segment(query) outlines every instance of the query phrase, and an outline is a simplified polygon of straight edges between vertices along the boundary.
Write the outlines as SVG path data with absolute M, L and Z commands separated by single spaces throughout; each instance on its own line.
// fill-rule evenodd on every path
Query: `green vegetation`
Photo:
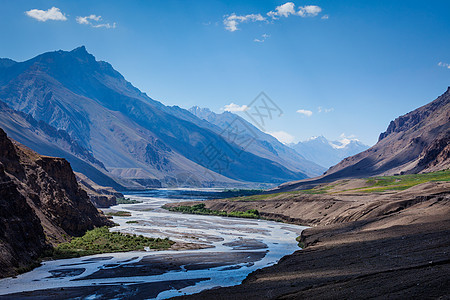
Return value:
M 130 224 L 134 224 L 139 222 L 137 221 L 133 221 L 135 220 L 131 221 L 126 221 L 126 223 Z
M 118 232 L 110 232 L 108 227 L 101 227 L 86 232 L 85 236 L 74 238 L 69 242 L 58 245 L 53 250 L 46 254 L 46 256 L 58 259 L 66 258 L 70 258 L 103 253 L 134 251 L 144 250 L 145 247 L 161 250 L 170 248 L 175 243 L 168 239 L 150 238 L 139 235 L 131 235 Z
M 333 184 L 300 191 L 300 193 L 309 194 L 322 194 L 343 192 L 356 191 L 367 193 L 378 192 L 382 192 L 392 190 L 405 190 L 416 185 L 428 182 L 439 181 L 450 181 L 450 170 L 418 174 L 399 175 L 391 176 L 379 176 L 370 178 L 366 178 L 366 186 L 350 189 L 346 189 L 338 190 L 334 192 L 330 192 L 330 190 L 340 185 L 346 184 L 344 182 L 337 184 Z
M 142 201 L 134 200 L 129 199 L 131 198 L 116 198 L 116 203 L 119 204 L 133 204 L 142 203 Z
M 131 213 L 126 211 L 112 211 L 114 212 L 109 212 L 105 214 L 108 216 L 112 216 L 127 217 L 131 216 Z
M 254 209 L 248 210 L 244 212 L 240 211 L 229 212 L 223 211 L 213 210 L 205 208 L 205 204 L 201 203 L 202 204 L 198 204 L 191 206 L 179 206 L 173 207 L 163 206 L 163 208 L 172 211 L 190 214 L 211 215 L 230 217 L 247 218 L 259 219 L 261 218 L 258 210 Z
M 369 187 L 361 189 L 365 192 L 380 192 L 388 190 L 404 190 L 414 186 L 420 184 L 428 182 L 441 181 L 450 181 L 450 170 L 441 171 L 421 174 L 413 174 L 392 176 L 388 176 L 376 177 L 367 179 L 366 183 L 370 185 Z
M 336 187 L 336 184 L 332 185 L 328 185 L 324 187 L 318 187 L 311 189 L 303 190 L 300 192 L 307 194 L 325 194 L 329 192 L 332 188 Z

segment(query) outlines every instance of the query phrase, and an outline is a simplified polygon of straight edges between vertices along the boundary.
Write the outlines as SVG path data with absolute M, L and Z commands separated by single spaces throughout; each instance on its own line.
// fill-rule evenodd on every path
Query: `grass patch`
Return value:
M 185 213 L 190 214 L 211 215 L 229 217 L 248 218 L 257 219 L 261 218 L 258 210 L 254 209 L 248 210 L 244 212 L 240 211 L 229 212 L 216 210 L 212 210 L 207 208 L 205 208 L 205 204 L 202 203 L 191 206 L 179 206 L 173 207 L 163 206 L 164 209 L 171 211 Z
M 397 176 L 384 176 L 371 178 L 367 179 L 366 183 L 370 186 L 361 190 L 364 192 L 381 192 L 389 190 L 405 190 L 416 185 L 429 182 L 442 181 L 450 181 L 450 170 L 441 171 L 421 174 L 395 175 Z
M 367 186 L 337 191 L 338 192 L 360 191 L 365 193 L 382 192 L 392 190 L 405 190 L 416 185 L 428 182 L 439 181 L 450 181 L 450 170 L 418 174 L 399 175 L 389 176 L 379 176 L 365 179 Z M 322 187 L 318 187 L 306 190 L 301 190 L 300 193 L 311 194 L 328 194 L 330 190 L 337 186 L 337 184 L 332 184 Z
M 78 257 L 95 254 L 144 250 L 145 247 L 161 250 L 170 248 L 175 243 L 169 239 L 151 238 L 145 237 L 141 235 L 131 235 L 118 232 L 110 232 L 108 227 L 101 227 L 86 232 L 85 236 L 74 238 L 69 242 L 58 245 L 49 253 L 45 256 L 57 259 Z
M 135 220 L 131 221 L 126 221 L 127 224 L 134 224 L 139 222 L 137 221 L 133 221 Z
M 108 216 L 114 216 L 123 217 L 127 217 L 131 216 L 131 213 L 126 211 L 112 211 L 114 212 L 109 212 L 105 214 Z
M 134 200 L 129 199 L 131 198 L 116 198 L 116 203 L 119 204 L 133 204 L 142 203 L 142 201 Z

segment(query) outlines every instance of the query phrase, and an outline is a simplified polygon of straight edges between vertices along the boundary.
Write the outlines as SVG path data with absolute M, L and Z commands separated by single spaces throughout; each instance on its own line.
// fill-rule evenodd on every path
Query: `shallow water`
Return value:
M 177 242 L 201 244 L 204 249 L 194 250 L 146 251 L 95 255 L 87 257 L 44 262 L 41 267 L 17 277 L 0 280 L 0 298 L 15 298 L 52 299 L 80 297 L 84 299 L 107 298 L 149 298 L 163 299 L 179 295 L 196 293 L 202 290 L 220 286 L 229 286 L 238 284 L 252 271 L 275 263 L 282 257 L 299 249 L 295 239 L 305 227 L 261 220 L 182 214 L 167 211 L 159 207 L 167 203 L 194 200 L 203 200 L 214 196 L 211 190 L 177 190 L 161 189 L 125 196 L 143 202 L 139 204 L 125 204 L 114 206 L 115 210 L 128 211 L 132 213 L 132 217 L 114 217 L 114 222 L 121 225 L 110 230 L 146 235 L 150 237 L 168 237 Z M 136 221 L 139 223 L 125 223 L 128 221 Z

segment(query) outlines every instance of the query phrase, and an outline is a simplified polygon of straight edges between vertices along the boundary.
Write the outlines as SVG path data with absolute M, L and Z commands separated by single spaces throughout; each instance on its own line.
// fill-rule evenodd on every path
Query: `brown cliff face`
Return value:
M 69 163 L 64 159 L 42 156 L 9 140 L 4 131 L 0 129 L 0 260 L 0 277 L 16 274 L 21 269 L 25 268 L 34 262 L 47 249 L 52 245 L 65 241 L 68 235 L 75 236 L 80 236 L 88 230 L 98 226 L 111 225 L 110 221 L 100 214 L 90 201 L 88 196 L 78 185 Z

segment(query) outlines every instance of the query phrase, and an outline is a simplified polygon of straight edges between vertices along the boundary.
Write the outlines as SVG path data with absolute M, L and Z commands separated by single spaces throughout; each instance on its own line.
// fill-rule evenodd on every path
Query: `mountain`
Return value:
M 410 174 L 437 171 L 450 168 L 450 86 L 445 93 L 433 101 L 390 122 L 386 131 L 380 134 L 378 142 L 371 148 L 353 156 L 346 158 L 319 177 L 305 180 L 285 183 L 272 191 L 284 191 L 309 188 L 318 184 L 346 178 L 357 178 L 381 175 Z
M 0 270 L 0 277 L 9 276 L 34 264 L 43 253 L 57 243 L 66 241 L 68 236 L 80 236 L 88 230 L 98 226 L 113 225 L 110 221 L 98 211 L 90 201 L 88 195 L 79 186 L 68 162 L 64 159 L 45 156 L 40 155 L 10 140 L 2 129 L 0 129 Z
M 70 51 L 58 51 L 45 53 L 24 62 L 16 62 L 5 59 L 0 60 L 0 100 L 11 109 L 22 112 L 59 130 L 64 130 L 78 145 L 86 150 L 99 164 L 85 158 L 78 158 L 104 173 L 120 184 L 129 187 L 140 188 L 179 185 L 223 186 L 265 183 L 273 184 L 295 179 L 308 177 L 305 173 L 288 169 L 279 163 L 246 151 L 243 147 L 230 143 L 215 131 L 207 128 L 204 122 L 187 111 L 176 107 L 168 107 L 142 93 L 130 83 L 108 63 L 96 60 L 83 46 Z M 88 176 L 85 166 L 74 165 L 74 170 Z M 102 181 L 97 184 L 105 185 Z
M 314 162 L 319 165 L 328 168 L 336 164 L 345 158 L 356 154 L 370 148 L 368 146 L 355 139 L 344 138 L 339 141 L 330 141 L 322 136 L 316 137 L 291 145 L 293 149 L 307 159 Z
M 72 167 L 77 170 L 83 170 L 84 174 L 91 178 L 99 184 L 109 186 L 120 190 L 125 188 L 117 183 L 114 179 L 110 177 L 103 163 L 96 159 L 90 151 L 71 138 L 69 134 L 64 130 L 58 129 L 42 121 L 37 121 L 29 114 L 14 110 L 10 108 L 4 103 L 0 101 L 0 127 L 13 139 L 31 148 L 40 154 L 50 156 L 63 157 L 69 161 Z
M 326 169 L 310 161 L 287 146 L 283 144 L 272 136 L 261 131 L 256 127 L 239 116 L 227 111 L 217 114 L 206 108 L 202 108 L 195 106 L 188 110 L 194 115 L 203 120 L 208 121 L 201 124 L 206 128 L 213 130 L 218 134 L 222 134 L 232 127 L 235 134 L 230 137 L 225 136 L 230 143 L 242 143 L 244 140 L 246 146 L 245 150 L 259 156 L 278 163 L 295 172 L 301 172 L 306 174 L 311 177 L 321 175 Z M 216 126 L 210 126 L 211 123 Z

